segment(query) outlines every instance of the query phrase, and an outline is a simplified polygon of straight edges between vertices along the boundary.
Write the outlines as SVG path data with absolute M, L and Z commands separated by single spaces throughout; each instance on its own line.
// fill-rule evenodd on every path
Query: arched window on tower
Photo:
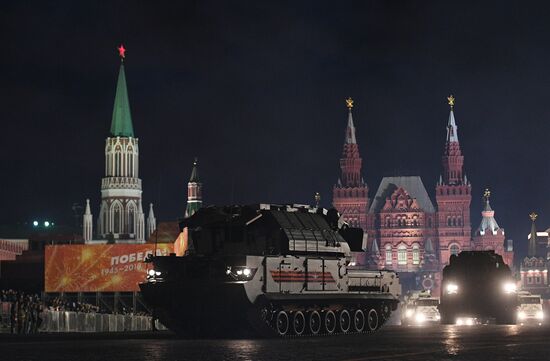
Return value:
M 385 219 L 386 228 L 387 226 L 388 228 L 391 227 L 391 218 L 390 216 L 386 216 Z
M 398 264 L 401 265 L 406 265 L 407 263 L 407 249 L 405 245 L 401 244 L 398 248 Z
M 129 205 L 128 220 L 128 232 L 129 234 L 133 234 L 136 233 L 134 228 L 135 226 L 135 209 L 132 203 Z
M 460 249 L 458 245 L 457 244 L 453 244 L 449 247 L 450 251 L 450 255 L 458 255 L 458 254 L 460 251 Z
M 452 225 L 451 221 L 451 217 L 447 217 L 447 225 L 450 226 Z
M 130 146 L 129 145 L 127 152 L 128 150 L 127 169 L 128 169 L 127 176 L 130 177 L 134 177 L 133 173 L 134 167 L 134 160 L 133 162 L 134 157 L 133 152 L 133 148 Z
M 456 227 L 457 223 L 456 217 L 454 217 L 452 218 L 453 222 L 452 221 L 454 227 L 455 225 Z
M 115 206 L 113 208 L 113 225 L 114 223 L 113 232 L 117 234 L 120 233 L 121 233 L 121 209 L 119 204 L 115 204 Z
M 121 150 L 120 146 L 117 146 L 115 149 L 115 163 L 114 176 L 121 176 L 121 167 L 122 163 L 121 154 Z
M 391 244 L 387 244 L 385 247 L 385 259 L 386 257 L 385 263 L 389 265 L 393 264 L 392 263 L 392 256 L 393 258 L 392 252 L 392 248 Z
M 419 246 L 418 244 L 414 244 L 412 248 L 412 262 L 415 266 L 416 265 L 420 264 L 420 251 Z
M 462 226 L 462 218 L 460 217 L 458 217 L 457 222 L 458 226 Z

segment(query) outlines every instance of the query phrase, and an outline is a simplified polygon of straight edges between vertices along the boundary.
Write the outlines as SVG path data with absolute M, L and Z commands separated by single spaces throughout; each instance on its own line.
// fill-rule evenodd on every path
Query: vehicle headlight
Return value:
M 543 319 L 544 315 L 543 311 L 538 311 L 536 315 L 537 319 Z
M 155 271 L 155 276 L 160 276 L 161 274 L 161 272 L 159 271 Z
M 418 323 L 423 323 L 426 319 L 425 315 L 421 313 L 417 313 L 415 317 L 415 321 Z
M 458 285 L 451 283 L 450 283 L 446 285 L 447 294 L 457 294 L 458 292 Z
M 154 276 L 155 275 L 155 271 L 154 269 L 150 269 L 148 272 L 149 277 L 150 276 Z
M 517 315 L 517 316 L 519 320 L 523 320 L 526 316 L 525 312 L 521 311 L 519 311 Z
M 464 323 L 462 318 L 458 318 L 456 321 L 456 325 L 463 325 L 463 323 Z
M 251 268 L 245 267 L 239 266 L 241 267 L 227 267 L 226 272 L 226 274 L 236 280 L 241 281 L 246 281 L 251 280 L 254 276 L 256 272 L 257 268 Z
M 408 318 L 412 316 L 413 316 L 414 312 L 412 309 L 407 309 L 405 313 L 405 316 Z
M 436 321 L 437 320 L 440 320 L 440 315 L 439 314 L 435 316 Z
M 511 282 L 506 282 L 503 286 L 503 288 L 504 292 L 508 294 L 516 292 L 517 288 L 515 283 Z

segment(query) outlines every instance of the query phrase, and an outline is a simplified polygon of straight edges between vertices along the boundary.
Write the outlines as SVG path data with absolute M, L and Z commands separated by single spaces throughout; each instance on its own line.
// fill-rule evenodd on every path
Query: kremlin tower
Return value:
M 109 241 L 127 243 L 145 243 L 145 220 L 142 203 L 142 182 L 138 175 L 139 165 L 139 142 L 134 133 L 126 83 L 124 64 L 125 50 L 122 45 L 118 48 L 121 62 L 117 84 L 110 133 L 105 142 L 105 175 L 101 183 L 101 199 L 97 235 L 99 242 Z M 85 242 L 93 243 L 92 238 L 92 216 L 87 202 L 83 225 Z M 156 222 L 151 204 L 148 222 L 148 234 L 154 230 Z
M 471 238 L 470 209 L 471 197 L 471 185 L 463 171 L 464 157 L 461 152 L 454 114 L 455 99 L 452 95 L 447 98 L 450 109 L 444 153 L 442 158 L 443 174 L 436 186 L 436 199 L 438 211 L 437 222 L 439 245 L 438 253 L 441 264 L 447 264 L 451 254 L 456 254 L 461 251 L 469 249 Z
M 188 196 L 187 205 L 185 213 L 185 217 L 189 217 L 193 215 L 196 211 L 202 207 L 202 184 L 200 181 L 198 171 L 198 160 L 199 159 L 195 158 L 190 178 L 188 184 Z
M 358 145 L 356 139 L 356 132 L 352 116 L 353 100 L 349 97 L 346 101 L 348 109 L 348 121 L 345 136 L 342 157 L 340 160 L 341 175 L 333 189 L 333 205 L 339 212 L 345 221 L 353 227 L 359 227 L 366 231 L 367 225 L 367 210 L 369 206 L 368 191 L 368 187 L 361 175 L 362 160 L 359 153 Z

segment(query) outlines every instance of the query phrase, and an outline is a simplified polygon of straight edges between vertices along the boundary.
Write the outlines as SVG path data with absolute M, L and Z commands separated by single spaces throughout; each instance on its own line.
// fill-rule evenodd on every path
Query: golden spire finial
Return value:
M 455 99 L 453 95 L 451 93 L 451 95 L 447 97 L 448 103 L 450 105 L 451 109 L 454 107 L 455 103 Z
M 346 105 L 350 111 L 352 107 L 353 109 L 353 104 L 354 102 L 352 98 L 350 97 L 349 96 L 346 100 Z
M 491 195 L 491 193 L 489 189 L 487 187 L 484 192 L 483 198 L 484 197 L 485 199 L 489 199 Z
M 535 221 L 538 216 L 535 212 L 532 212 L 529 216 L 532 221 L 535 222 Z

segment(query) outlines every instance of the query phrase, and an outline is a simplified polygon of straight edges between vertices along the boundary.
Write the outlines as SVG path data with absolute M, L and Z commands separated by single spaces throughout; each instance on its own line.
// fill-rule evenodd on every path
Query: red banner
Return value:
M 47 246 L 45 252 L 45 292 L 126 292 L 139 291 L 139 283 L 145 280 L 147 271 L 152 265 L 144 263 L 145 258 L 156 250 L 154 244 L 116 244 L 112 245 L 67 245 Z M 173 251 L 173 244 L 157 244 L 156 249 L 157 255 L 167 255 Z

